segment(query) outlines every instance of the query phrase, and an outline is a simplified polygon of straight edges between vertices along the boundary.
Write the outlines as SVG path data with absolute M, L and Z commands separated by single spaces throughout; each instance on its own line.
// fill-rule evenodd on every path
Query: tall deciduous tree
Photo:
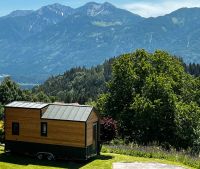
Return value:
M 32 91 L 28 90 L 22 90 L 18 84 L 13 81 L 9 78 L 5 78 L 0 85 L 0 104 L 3 105 L 7 104 L 13 101 L 34 101 L 47 102 L 51 102 L 50 96 L 49 98 L 44 92 L 32 93 Z
M 157 51 L 154 53 L 149 53 L 144 50 L 137 50 L 135 53 L 127 54 L 117 58 L 113 65 L 112 78 L 108 85 L 108 92 L 100 96 L 97 105 L 102 112 L 106 115 L 112 116 L 117 121 L 120 128 L 120 132 L 121 136 L 130 140 L 135 140 L 142 143 L 147 143 L 155 141 L 161 143 L 166 142 L 172 145 L 186 148 L 188 146 L 192 146 L 200 135 L 197 131 L 200 125 L 199 100 L 199 80 L 186 73 L 180 60 L 163 51 Z M 183 130 L 185 123 L 182 118 L 186 116 L 185 120 L 191 125 L 187 132 Z M 187 139 L 184 138 L 184 134 L 187 134 Z M 190 104 L 191 100 L 195 103 Z M 175 144 L 180 142 L 180 145 Z M 190 140 L 187 144 L 185 143 Z
M 8 77 L 4 79 L 0 86 L 0 100 L 1 104 L 6 104 L 15 100 L 22 100 L 23 96 L 23 95 L 22 91 L 21 91 L 19 86 Z

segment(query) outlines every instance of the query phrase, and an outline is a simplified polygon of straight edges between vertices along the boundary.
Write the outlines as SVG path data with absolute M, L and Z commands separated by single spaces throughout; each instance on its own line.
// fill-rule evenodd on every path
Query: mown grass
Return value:
M 21 155 L 9 155 L 4 154 L 3 149 L 4 151 L 3 147 L 0 146 L 0 169 L 51 169 L 57 169 L 61 168 L 70 169 L 79 169 L 77 168 L 86 169 L 111 169 L 112 167 L 112 163 L 115 162 L 157 162 L 161 163 L 177 165 L 186 167 L 187 168 L 191 168 L 193 167 L 188 167 L 180 163 L 167 161 L 168 160 L 154 159 L 150 158 L 136 157 L 111 153 L 101 153 L 101 155 L 97 157 L 86 162 L 82 162 L 60 161 L 54 161 L 50 162 L 45 160 L 40 161 L 32 157 L 25 156 Z
M 185 152 L 178 152 L 174 150 L 167 151 L 162 149 L 162 148 L 154 146 L 140 146 L 122 145 L 104 145 L 102 148 L 102 152 L 107 153 L 113 153 L 127 155 L 137 157 L 142 157 L 150 159 L 157 159 L 166 160 L 177 163 L 180 163 L 187 166 L 191 166 L 189 167 L 200 169 L 200 158 L 198 157 L 194 157 L 189 155 Z
M 117 162 L 152 162 L 168 164 L 172 165 L 181 166 L 185 168 L 192 169 L 194 168 L 184 165 L 180 163 L 168 161 L 167 160 L 153 159 L 146 158 L 140 157 L 136 157 L 125 155 L 110 153 L 102 153 L 102 156 L 109 157 L 111 157 L 111 159 L 96 159 L 96 160 L 92 162 L 87 164 L 86 166 L 82 167 L 82 169 L 111 169 L 112 167 L 112 163 Z

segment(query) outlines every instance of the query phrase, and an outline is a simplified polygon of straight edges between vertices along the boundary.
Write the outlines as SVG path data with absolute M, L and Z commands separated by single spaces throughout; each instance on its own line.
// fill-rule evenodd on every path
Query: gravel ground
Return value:
M 138 162 L 130 163 L 116 162 L 118 163 L 113 163 L 113 169 L 187 169 L 182 167 L 171 165 L 159 163 L 144 163 Z

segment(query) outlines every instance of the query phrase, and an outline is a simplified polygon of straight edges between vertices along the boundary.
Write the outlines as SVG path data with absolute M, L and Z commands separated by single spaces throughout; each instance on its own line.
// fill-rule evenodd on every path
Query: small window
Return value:
M 12 125 L 12 135 L 19 135 L 19 123 L 17 122 L 13 122 Z
M 41 122 L 41 136 L 47 136 L 47 122 Z

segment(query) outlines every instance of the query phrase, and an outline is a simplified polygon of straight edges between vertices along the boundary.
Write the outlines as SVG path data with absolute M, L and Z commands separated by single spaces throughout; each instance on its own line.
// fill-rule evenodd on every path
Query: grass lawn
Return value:
M 115 162 L 136 162 L 134 161 L 141 162 L 158 162 L 183 166 L 182 164 L 168 161 L 164 160 L 150 159 L 123 155 L 108 153 L 103 153 L 99 156 L 85 163 L 81 163 L 65 161 L 54 161 L 50 162 L 45 160 L 40 161 L 32 157 L 29 157 L 21 155 L 20 156 L 14 155 L 10 155 L 8 156 L 3 153 L 3 147 L 0 146 L 0 169 L 48 169 L 56 169 L 60 168 L 71 169 L 79 169 L 77 168 L 86 169 L 111 169 L 112 167 L 112 163 Z M 189 168 L 191 167 L 186 167 Z

